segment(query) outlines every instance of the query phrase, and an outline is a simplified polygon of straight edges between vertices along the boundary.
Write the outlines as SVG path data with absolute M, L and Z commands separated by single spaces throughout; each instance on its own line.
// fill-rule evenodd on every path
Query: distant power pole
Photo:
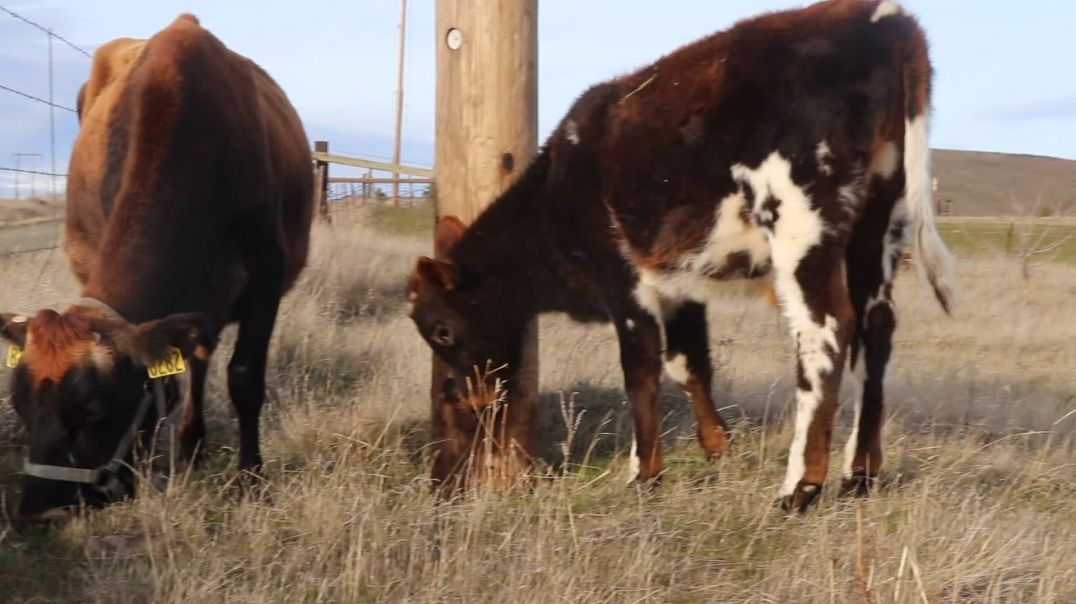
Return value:
M 401 5 L 398 61 L 397 82 L 396 114 L 394 144 L 393 165 L 399 166 L 401 159 L 401 140 L 402 124 L 404 57 L 405 52 L 407 0 L 401 0 Z M 392 204 L 399 206 L 399 173 L 394 173 Z
M 436 0 L 436 43 L 437 54 L 435 166 L 437 217 L 455 216 L 467 224 L 509 187 L 525 169 L 537 152 L 537 0 Z M 533 418 L 537 396 L 537 325 L 534 321 L 528 328 L 516 383 L 510 384 L 505 433 L 525 457 L 533 454 Z M 465 453 L 440 444 L 435 447 L 434 480 L 450 480 Z M 441 425 L 435 418 L 434 427 L 434 443 L 460 442 L 461 425 L 467 425 L 467 418 Z M 435 356 L 431 393 L 433 409 L 444 409 L 441 386 L 450 374 Z M 499 454 L 511 460 L 519 452 L 509 443 L 499 443 Z
M 20 178 L 21 162 L 22 158 L 33 158 L 33 163 L 30 169 L 30 199 L 34 198 L 36 194 L 35 174 L 37 170 L 37 160 L 42 155 L 38 153 L 14 153 L 12 156 L 15 162 L 15 198 L 19 199 L 21 194 L 20 189 Z

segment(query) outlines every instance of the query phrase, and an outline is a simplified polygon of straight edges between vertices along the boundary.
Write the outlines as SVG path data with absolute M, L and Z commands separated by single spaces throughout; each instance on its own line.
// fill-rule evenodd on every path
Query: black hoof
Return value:
M 865 497 L 869 495 L 877 486 L 877 477 L 872 477 L 865 474 L 857 473 L 843 480 L 840 492 L 842 496 Z
M 816 502 L 822 491 L 822 485 L 817 484 L 805 483 L 801 481 L 792 494 L 779 497 L 777 503 L 783 511 L 803 513 Z

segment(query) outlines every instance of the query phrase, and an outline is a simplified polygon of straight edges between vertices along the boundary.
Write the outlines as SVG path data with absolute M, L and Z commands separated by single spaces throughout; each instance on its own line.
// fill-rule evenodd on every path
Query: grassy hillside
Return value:
M 62 217 L 64 212 L 63 203 L 63 198 L 52 199 L 43 197 L 33 197 L 35 198 L 7 199 L 0 199 L 0 228 L 6 226 L 31 223 L 37 221 L 52 220 Z
M 935 150 L 932 155 L 934 174 L 939 180 L 939 199 L 952 199 L 951 214 L 957 216 L 997 216 L 1030 215 L 1039 216 L 1052 215 L 1060 205 L 1070 215 L 1076 215 L 1076 161 L 1037 156 L 946 150 Z
M 960 263 L 961 303 L 954 318 L 945 318 L 915 274 L 902 274 L 896 288 L 901 319 L 888 386 L 887 462 L 881 491 L 866 500 L 839 499 L 833 492 L 850 415 L 846 383 L 830 482 L 817 510 L 789 518 L 771 506 L 785 463 L 795 385 L 793 347 L 775 309 L 757 301 L 732 297 L 710 308 L 716 396 L 736 428 L 735 446 L 713 466 L 701 461 L 687 400 L 671 388 L 662 396 L 669 471 L 661 488 L 648 494 L 625 484 L 631 421 L 622 388 L 615 338 L 609 326 L 578 326 L 556 316 L 541 321 L 542 463 L 556 466 L 530 494 L 484 494 L 441 506 L 428 496 L 423 455 L 427 437 L 429 351 L 404 315 L 401 282 L 429 240 L 385 234 L 362 224 L 316 229 L 310 267 L 284 303 L 272 350 L 263 439 L 269 481 L 262 498 L 241 497 L 233 484 L 237 430 L 227 402 L 224 369 L 233 331 L 217 352 L 209 382 L 208 467 L 164 486 L 143 485 L 142 496 L 54 531 L 21 531 L 0 514 L 0 602 L 515 602 L 1048 602 L 1076 602 L 1076 413 L 1076 323 L 1070 318 L 1076 268 L 1057 263 L 1043 264 L 1026 283 L 1013 259 L 983 254 Z M 41 253 L 0 260 L 0 310 L 58 306 L 76 295 L 62 260 Z M 5 400 L 0 405 L 0 500 L 15 500 L 24 434 Z M 5 394 L 7 374 L 0 368 L 0 395 Z

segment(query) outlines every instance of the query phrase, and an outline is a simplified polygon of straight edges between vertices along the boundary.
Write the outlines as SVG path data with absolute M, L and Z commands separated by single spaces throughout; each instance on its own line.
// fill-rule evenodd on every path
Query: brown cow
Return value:
M 881 465 L 882 384 L 895 324 L 891 295 L 894 266 L 909 239 L 944 308 L 950 305 L 949 257 L 934 228 L 931 212 L 927 120 L 931 74 L 925 37 L 915 20 L 890 1 L 830 0 L 799 10 L 763 15 L 684 47 L 641 70 L 590 89 L 575 103 L 526 172 L 465 231 L 449 216 L 438 223 L 438 238 L 448 251 L 446 258 L 420 258 L 407 290 L 411 315 L 423 337 L 449 366 L 458 385 L 473 373 L 472 365 L 510 366 L 495 376 L 508 382 L 507 434 L 524 451 L 532 440 L 526 405 L 513 417 L 511 390 L 524 327 L 538 312 L 565 311 L 575 318 L 612 320 L 618 333 L 626 388 L 634 411 L 636 480 L 658 479 L 663 469 L 657 408 L 664 331 L 666 372 L 689 394 L 698 422 L 698 437 L 707 456 L 720 452 L 728 437 L 712 401 L 705 305 L 727 281 L 771 277 L 796 343 L 798 357 L 795 431 L 785 481 L 777 493 L 785 508 L 803 510 L 818 496 L 826 479 L 832 426 L 843 365 L 848 360 L 862 386 L 852 438 L 846 452 L 845 489 L 866 490 Z M 439 417 L 434 409 L 439 452 L 448 456 L 468 442 L 465 419 Z M 446 462 L 435 466 L 435 479 L 447 479 Z
M 154 428 L 166 403 L 178 398 L 175 377 L 149 381 L 146 367 L 178 347 L 189 365 L 190 385 L 186 408 L 178 432 L 182 457 L 194 460 L 205 433 L 202 410 L 207 363 L 223 325 L 239 322 L 238 339 L 228 369 L 229 392 L 240 422 L 239 468 L 256 471 L 260 465 L 258 422 L 263 401 L 267 351 L 280 299 L 306 263 L 312 208 L 312 173 L 307 140 L 298 116 L 277 84 L 253 62 L 231 51 L 187 14 L 147 41 L 115 40 L 99 48 L 79 100 L 81 129 L 72 154 L 67 193 L 66 254 L 83 288 L 81 299 L 61 313 L 44 309 L 32 317 L 4 314 L 0 326 L 4 337 L 24 350 L 12 379 L 12 401 L 30 436 L 20 511 L 28 519 L 81 502 L 95 505 L 132 492 L 129 464 L 136 433 Z

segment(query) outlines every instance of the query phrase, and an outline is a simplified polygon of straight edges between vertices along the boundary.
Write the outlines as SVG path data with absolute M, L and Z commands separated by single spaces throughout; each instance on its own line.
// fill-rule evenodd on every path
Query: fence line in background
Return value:
M 57 109 L 72 113 L 78 113 L 75 108 L 56 103 L 55 98 L 54 41 L 59 41 L 87 58 L 93 58 L 89 52 L 48 28 L 4 6 L 0 6 L 0 11 L 46 34 L 48 67 L 47 71 L 48 89 L 48 99 L 0 83 L 0 90 L 46 106 L 49 111 L 49 171 L 25 170 L 18 168 L 0 168 L 0 171 L 18 174 L 24 173 L 50 177 L 48 186 L 51 197 L 55 198 L 57 193 L 57 178 L 66 178 L 66 174 L 57 173 L 55 112 Z M 15 196 L 19 197 L 20 193 L 16 185 Z

